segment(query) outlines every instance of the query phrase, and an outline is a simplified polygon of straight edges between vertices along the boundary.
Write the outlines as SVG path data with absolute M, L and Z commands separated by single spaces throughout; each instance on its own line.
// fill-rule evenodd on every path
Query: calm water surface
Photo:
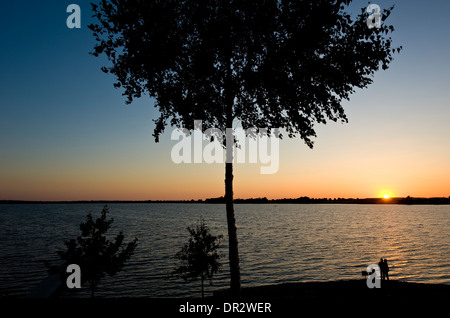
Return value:
M 235 204 L 238 233 L 242 282 L 243 286 L 289 282 L 357 279 L 368 264 L 377 263 L 380 257 L 387 258 L 390 266 L 390 278 L 407 281 L 450 284 L 450 206 L 356 205 L 271 205 Z M 227 241 L 225 207 L 221 205 L 197 204 L 109 204 L 110 216 L 115 219 L 109 234 L 116 235 L 123 228 L 126 242 L 138 236 L 138 246 L 124 270 L 113 278 L 105 277 L 96 296 L 104 297 L 199 297 L 199 281 L 187 283 L 170 275 L 175 266 L 174 256 L 188 239 L 186 227 L 194 224 L 202 216 L 214 235 L 223 235 L 223 271 L 214 277 L 212 286 L 206 285 L 206 294 L 229 285 L 229 276 L 227 258 Z M 59 264 L 56 251 L 64 248 L 63 241 L 80 235 L 79 224 L 84 221 L 87 213 L 92 210 L 94 217 L 100 216 L 103 204 L 35 204 L 31 205 L 0 205 L 0 296 L 22 296 L 47 276 L 45 267 L 41 261 L 47 259 Z M 65 297 L 86 297 L 90 295 L 86 287 L 66 294 Z

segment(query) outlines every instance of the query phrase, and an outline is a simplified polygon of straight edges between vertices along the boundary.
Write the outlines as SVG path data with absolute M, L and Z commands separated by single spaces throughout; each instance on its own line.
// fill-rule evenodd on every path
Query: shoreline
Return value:
M 260 285 L 247 287 L 244 285 L 241 289 L 241 300 L 258 300 L 291 301 L 297 299 L 339 299 L 384 298 L 416 298 L 418 297 L 450 300 L 450 284 L 441 283 L 409 282 L 395 279 L 387 280 L 382 280 L 380 288 L 371 288 L 367 287 L 367 281 L 364 277 L 359 279 L 351 279 L 319 281 L 296 282 L 272 284 Z M 214 290 L 211 295 L 204 298 L 196 297 L 109 297 L 100 299 L 153 299 L 184 300 L 189 299 L 195 301 L 217 301 L 233 299 L 228 288 Z M 44 291 L 48 284 L 40 284 L 30 291 L 28 295 L 20 297 L 0 297 L 0 299 L 28 299 L 32 300 L 59 299 L 67 299 L 64 297 L 60 298 L 63 289 L 58 288 L 49 294 Z M 61 282 L 57 274 L 56 276 L 59 287 Z
M 292 301 L 296 299 L 355 299 L 359 300 L 366 299 L 431 299 L 450 299 L 450 285 L 444 284 L 427 283 L 409 282 L 398 280 L 381 281 L 381 288 L 375 288 L 371 289 L 367 287 L 366 279 L 354 279 L 350 280 L 322 281 L 274 284 L 249 287 L 242 287 L 241 292 L 242 298 L 247 299 L 259 299 L 285 301 Z M 229 289 L 215 291 L 212 297 L 214 299 L 225 299 L 230 298 Z
M 240 316 L 253 315 L 271 315 L 277 317 L 301 317 L 305 313 L 325 314 L 330 312 L 334 317 L 339 312 L 348 314 L 354 312 L 359 315 L 379 315 L 380 309 L 383 314 L 388 313 L 391 318 L 396 313 L 403 318 L 408 313 L 417 315 L 418 310 L 425 309 L 428 315 L 434 312 L 438 315 L 442 314 L 442 309 L 446 310 L 450 294 L 450 285 L 442 284 L 406 282 L 397 280 L 383 281 L 380 289 L 367 289 L 365 278 L 349 280 L 285 283 L 247 287 L 242 287 L 241 299 L 232 298 L 229 294 L 229 289 L 216 290 L 212 296 L 189 298 L 172 298 L 168 297 L 154 298 L 111 297 L 107 298 L 49 298 L 45 299 L 31 298 L 0 298 L 0 304 L 5 308 L 13 310 L 28 309 L 32 308 L 33 312 L 40 311 L 44 313 L 57 309 L 64 313 L 69 307 L 72 314 L 86 315 L 88 309 L 91 314 L 99 312 L 103 317 L 110 314 L 114 316 L 121 310 L 128 315 L 131 308 L 136 311 L 163 313 L 167 316 L 183 316 L 195 314 L 203 316 L 229 316 L 235 314 Z M 250 312 L 249 308 L 269 308 L 269 311 Z M 211 315 L 205 313 L 206 308 L 210 308 Z

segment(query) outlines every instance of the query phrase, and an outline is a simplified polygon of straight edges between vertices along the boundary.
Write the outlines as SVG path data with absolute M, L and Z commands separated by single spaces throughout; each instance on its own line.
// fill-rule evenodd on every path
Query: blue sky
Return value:
M 87 26 L 91 21 L 90 1 L 11 1 L 0 6 L 1 49 L 0 54 L 0 199 L 58 200 L 105 199 L 180 199 L 214 197 L 223 194 L 224 167 L 220 165 L 175 165 L 170 158 L 170 149 L 174 144 L 167 133 L 157 145 L 152 136 L 157 111 L 147 96 L 127 106 L 120 90 L 113 88 L 114 78 L 99 70 L 107 61 L 87 54 L 93 49 L 94 39 Z M 248 165 L 236 166 L 235 197 L 293 197 L 303 195 L 318 197 L 376 196 L 380 190 L 394 195 L 433 196 L 450 195 L 450 175 L 448 167 L 450 160 L 450 27 L 448 22 L 449 2 L 444 0 L 428 1 L 399 1 L 374 1 L 382 8 L 397 5 L 389 20 L 397 30 L 393 33 L 394 44 L 404 46 L 401 54 L 396 56 L 389 70 L 376 73 L 373 84 L 364 90 L 358 90 L 345 105 L 350 124 L 331 124 L 318 128 L 314 151 L 309 149 L 299 140 L 283 140 L 280 151 L 280 171 L 275 175 L 265 176 L 259 175 L 259 168 Z M 71 2 L 81 6 L 82 29 L 68 29 L 66 8 Z M 368 1 L 353 1 L 352 8 L 367 7 Z

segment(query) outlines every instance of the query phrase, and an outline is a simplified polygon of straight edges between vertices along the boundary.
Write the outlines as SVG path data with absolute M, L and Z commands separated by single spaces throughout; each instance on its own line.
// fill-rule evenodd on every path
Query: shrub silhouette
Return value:
M 219 259 L 221 258 L 221 254 L 217 253 L 220 246 L 220 241 L 223 237 L 222 235 L 216 236 L 211 235 L 209 229 L 205 224 L 204 219 L 201 219 L 195 228 L 187 227 L 190 237 L 187 243 L 183 247 L 175 256 L 179 260 L 181 264 L 173 273 L 175 275 L 181 277 L 186 280 L 193 280 L 199 277 L 201 278 L 201 287 L 202 299 L 204 296 L 204 280 L 208 278 L 212 280 L 213 275 L 217 273 L 221 266 Z
M 85 222 L 80 224 L 81 236 L 78 236 L 76 240 L 72 239 L 64 242 L 68 250 L 64 251 L 58 251 L 58 255 L 63 259 L 71 263 L 79 265 L 81 269 L 81 278 L 83 282 L 88 282 L 92 297 L 94 297 L 94 293 L 100 280 L 107 274 L 112 277 L 119 272 L 123 267 L 125 263 L 132 255 L 137 245 L 137 238 L 128 243 L 126 247 L 119 251 L 124 239 L 124 236 L 122 231 L 115 237 L 114 241 L 108 240 L 105 235 L 114 220 L 113 218 L 107 220 L 107 214 L 109 209 L 106 205 L 101 212 L 101 217 L 94 220 L 90 211 Z

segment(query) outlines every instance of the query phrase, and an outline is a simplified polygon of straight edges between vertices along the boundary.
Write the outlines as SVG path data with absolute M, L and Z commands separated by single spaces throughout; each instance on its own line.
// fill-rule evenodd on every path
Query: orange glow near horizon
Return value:
M 130 169 L 115 170 L 104 165 L 103 169 L 74 172 L 67 171 L 62 175 L 54 174 L 50 168 L 46 174 L 32 174 L 35 178 L 28 179 L 26 174 L 21 176 L 4 174 L 3 184 L 0 184 L 1 199 L 65 201 L 76 200 L 194 200 L 224 196 L 224 169 L 222 165 L 178 165 L 167 163 L 148 168 L 143 164 L 134 171 Z M 344 172 L 332 175 L 330 170 L 311 171 L 302 167 L 287 169 L 282 165 L 277 175 L 260 175 L 258 165 L 236 165 L 234 173 L 234 198 L 244 199 L 266 197 L 270 199 L 296 198 L 306 196 L 313 198 L 383 198 L 387 200 L 397 197 L 448 197 L 450 193 L 446 193 L 450 185 L 448 180 L 431 180 L 427 182 L 415 183 L 399 178 L 383 185 L 375 176 L 365 179 L 358 177 L 358 173 L 352 175 Z
M 196 200 L 224 196 L 225 164 L 174 164 L 170 158 L 170 147 L 174 144 L 166 141 L 163 149 L 150 148 L 142 150 L 138 144 L 134 152 L 119 154 L 114 150 L 102 155 L 95 153 L 87 155 L 51 157 L 47 160 L 35 161 L 25 158 L 23 162 L 17 160 L 6 165 L 10 169 L 3 169 L 0 175 L 0 200 L 41 200 L 45 201 L 98 200 Z M 265 197 L 271 199 L 296 198 L 306 196 L 313 198 L 383 198 L 386 194 L 389 198 L 402 197 L 448 197 L 450 186 L 450 171 L 446 167 L 445 162 L 439 158 L 437 162 L 422 160 L 431 164 L 426 165 L 417 159 L 409 161 L 400 160 L 389 156 L 389 163 L 382 153 L 363 156 L 358 154 L 357 150 L 348 150 L 331 154 L 327 147 L 318 147 L 311 151 L 298 142 L 281 143 L 279 172 L 265 175 L 260 173 L 260 164 L 234 164 L 234 198 L 241 199 Z M 103 161 L 103 156 L 109 160 Z

